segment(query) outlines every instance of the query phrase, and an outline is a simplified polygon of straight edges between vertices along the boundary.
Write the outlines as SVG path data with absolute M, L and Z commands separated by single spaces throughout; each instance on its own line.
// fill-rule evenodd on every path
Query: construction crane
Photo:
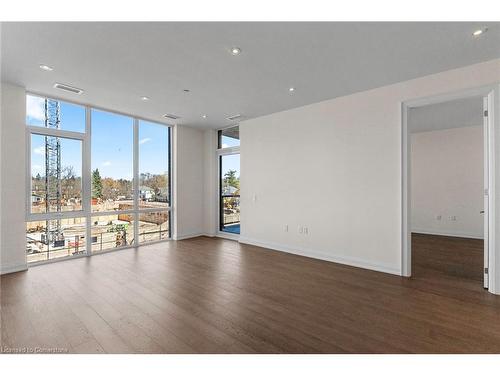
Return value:
M 45 195 L 46 212 L 52 212 L 55 206 L 56 212 L 61 212 L 62 208 L 61 170 L 61 146 L 59 137 L 51 136 L 45 136 Z M 60 129 L 61 116 L 60 115 L 60 105 L 59 101 L 51 99 L 45 99 L 44 107 L 45 111 L 45 127 L 52 129 Z M 47 246 L 50 242 L 54 245 L 64 239 L 61 227 L 61 219 L 55 220 L 47 220 L 46 225 L 46 236 Z

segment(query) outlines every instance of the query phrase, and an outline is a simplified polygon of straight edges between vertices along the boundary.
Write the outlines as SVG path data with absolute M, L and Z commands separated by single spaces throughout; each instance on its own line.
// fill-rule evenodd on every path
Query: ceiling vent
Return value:
M 84 92 L 83 90 L 78 88 L 63 84 L 59 83 L 56 83 L 53 87 L 57 89 L 63 90 L 69 92 L 80 95 L 81 94 Z
M 238 115 L 232 115 L 234 116 L 227 117 L 227 121 L 228 120 L 232 121 L 240 119 L 242 117 L 241 114 L 236 114 Z
M 180 119 L 181 117 L 176 115 L 167 113 L 168 114 L 164 114 L 163 117 L 166 118 L 174 120 Z

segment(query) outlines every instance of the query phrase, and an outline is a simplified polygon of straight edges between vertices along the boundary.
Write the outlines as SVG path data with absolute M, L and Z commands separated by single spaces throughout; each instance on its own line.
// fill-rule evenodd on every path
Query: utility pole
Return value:
M 62 206 L 61 171 L 61 147 L 59 137 L 45 136 L 45 195 L 46 213 L 50 212 L 51 207 L 55 207 L 57 212 L 61 212 Z M 58 101 L 51 99 L 45 99 L 45 128 L 60 129 L 60 105 Z M 62 236 L 61 223 L 61 219 L 55 220 L 47 220 L 46 225 L 46 234 L 47 244 L 60 240 Z

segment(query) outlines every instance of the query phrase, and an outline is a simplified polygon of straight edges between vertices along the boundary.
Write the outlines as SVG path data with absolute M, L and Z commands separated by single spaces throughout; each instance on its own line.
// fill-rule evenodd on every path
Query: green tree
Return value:
M 234 170 L 228 170 L 224 175 L 224 184 L 230 186 L 234 187 L 238 189 L 239 189 L 239 178 L 236 177 L 236 173 L 238 173 Z
M 103 191 L 102 193 L 103 188 L 102 183 L 102 179 L 101 177 L 98 169 L 95 169 L 92 173 L 92 198 L 102 198 L 103 196 Z

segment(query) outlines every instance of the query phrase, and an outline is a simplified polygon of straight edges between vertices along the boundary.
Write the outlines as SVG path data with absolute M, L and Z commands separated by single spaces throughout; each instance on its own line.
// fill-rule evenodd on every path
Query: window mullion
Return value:
M 83 150 L 83 171 L 82 175 L 83 181 L 83 209 L 85 213 L 86 223 L 86 252 L 87 256 L 90 256 L 92 252 L 91 229 L 91 191 L 92 187 L 91 174 L 91 108 L 87 106 L 85 107 L 86 117 L 86 129 Z
M 138 119 L 134 117 L 133 130 L 133 195 L 134 215 L 133 213 L 134 221 L 134 243 L 137 247 L 139 243 L 139 217 L 138 213 L 139 203 L 139 128 Z

